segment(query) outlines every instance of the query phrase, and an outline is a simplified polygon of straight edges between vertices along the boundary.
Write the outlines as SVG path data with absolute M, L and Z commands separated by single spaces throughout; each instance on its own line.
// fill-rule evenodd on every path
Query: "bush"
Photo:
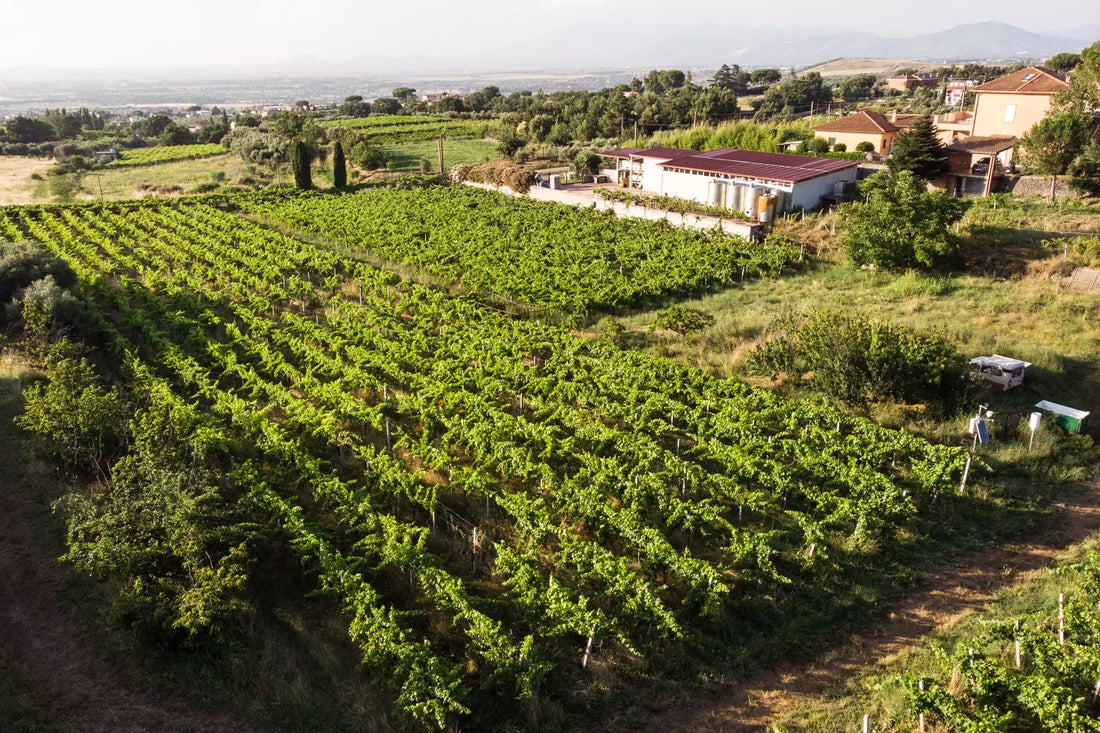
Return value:
M 67 288 L 76 282 L 75 275 L 67 263 L 44 250 L 38 245 L 24 242 L 12 243 L 0 241 L 0 303 L 6 304 L 21 291 L 34 282 L 49 275 L 56 284 Z
M 954 265 L 962 253 L 961 241 L 950 230 L 950 226 L 962 218 L 970 204 L 966 200 L 952 197 L 944 191 L 928 191 L 925 183 L 912 172 L 903 171 L 893 174 L 884 171 L 871 176 L 859 186 L 856 201 L 842 205 L 837 209 L 843 222 L 841 240 L 854 264 L 897 269 L 911 268 L 936 269 Z
M 832 148 L 832 152 L 847 152 L 847 147 L 845 143 L 839 142 L 841 143 L 835 143 Z
M 875 147 L 873 143 L 866 141 L 858 143 L 855 147 L 855 151 L 862 153 L 871 153 L 875 152 Z
M 700 310 L 681 305 L 675 305 L 657 312 L 654 323 L 657 327 L 674 331 L 681 334 L 685 334 L 703 330 L 713 324 L 715 320 L 713 316 Z
M 822 310 L 812 314 L 788 316 L 772 326 L 770 338 L 750 355 L 747 366 L 750 373 L 774 378 L 784 373 L 796 377 L 812 372 L 812 388 L 847 403 L 860 404 L 889 397 L 912 403 L 930 402 L 946 413 L 951 413 L 969 397 L 971 381 L 967 373 L 965 360 L 941 334 L 926 334 L 834 310 Z
M 593 176 L 598 174 L 601 163 L 601 159 L 599 155 L 593 152 L 582 152 L 577 154 L 573 160 L 573 171 L 578 179 L 582 179 L 587 176 Z
M 62 359 L 52 365 L 47 383 L 32 385 L 25 393 L 25 412 L 15 419 L 20 426 L 41 436 L 48 451 L 75 466 L 94 475 L 105 476 L 110 462 L 124 452 L 127 439 L 126 428 L 131 409 L 117 389 L 103 390 L 90 364 L 86 360 Z
M 452 170 L 452 177 L 459 182 L 469 181 L 496 186 L 506 186 L 518 193 L 527 193 L 534 181 L 534 173 L 531 169 L 521 166 L 512 165 L 502 161 L 495 161 L 476 166 L 455 166 Z
M 830 147 L 827 140 L 820 138 L 815 138 L 808 140 L 804 140 L 798 147 L 798 152 L 811 153 L 825 153 L 830 152 Z

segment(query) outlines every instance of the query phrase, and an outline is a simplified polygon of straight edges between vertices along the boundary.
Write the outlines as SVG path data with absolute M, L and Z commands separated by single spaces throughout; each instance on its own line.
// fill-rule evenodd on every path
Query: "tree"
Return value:
M 401 109 L 400 103 L 395 99 L 388 97 L 381 97 L 374 100 L 371 106 L 371 113 L 381 115 L 391 115 L 400 113 Z
M 732 65 L 723 64 L 715 73 L 713 77 L 713 85 L 731 92 L 735 94 L 743 94 L 747 91 L 749 82 L 751 78 L 749 74 L 741 69 L 739 65 Z
M 1086 115 L 1100 109 L 1100 41 L 1096 42 L 1080 52 L 1080 61 L 1073 69 L 1069 88 L 1058 92 L 1053 99 L 1053 107 L 1064 110 L 1073 109 Z
M 800 113 L 809 112 L 814 105 L 820 106 L 832 100 L 832 91 L 818 72 L 812 72 L 774 85 L 767 90 L 754 118 L 760 121 L 767 121 L 777 117 L 790 118 Z
M 601 158 L 597 153 L 584 151 L 577 154 L 573 161 L 573 169 L 576 176 L 582 179 L 587 176 L 593 176 L 599 173 L 601 162 Z
M 546 139 L 554 125 L 554 119 L 549 115 L 541 114 L 533 117 L 527 124 L 527 131 L 529 136 L 537 142 L 541 142 Z
M 338 109 L 340 114 L 349 117 L 367 117 L 371 112 L 371 104 L 363 101 L 363 97 L 359 95 L 348 95 Z
M 342 144 L 338 141 L 334 143 L 333 160 L 333 177 L 334 187 L 338 189 L 343 188 L 346 184 L 347 177 L 345 157 Z
M 856 152 L 867 153 L 875 152 L 875 146 L 873 143 L 866 141 L 862 141 L 856 145 L 855 150 Z
M 701 121 L 711 124 L 717 124 L 738 114 L 739 108 L 737 97 L 732 91 L 723 87 L 711 86 L 699 97 L 699 117 Z
M 1055 199 L 1057 176 L 1067 173 L 1075 160 L 1084 150 L 1089 141 L 1091 122 L 1085 115 L 1075 110 L 1071 110 L 1048 115 L 1026 132 L 1020 140 L 1020 145 L 1026 155 L 1025 163 L 1027 167 L 1038 174 L 1051 176 L 1050 201 Z
M 840 86 L 838 91 L 841 97 L 847 102 L 869 98 L 876 83 L 876 77 L 872 74 L 857 74 L 845 80 Z
M 153 115 L 138 123 L 133 124 L 136 129 L 147 137 L 154 138 L 159 136 L 165 129 L 174 124 L 172 120 L 169 116 L 162 114 Z
M 297 100 L 294 106 L 302 110 L 306 110 L 311 106 L 308 100 Z
M 179 126 L 174 123 L 171 123 L 163 129 L 157 137 L 157 144 L 161 146 L 186 145 L 192 144 L 196 141 L 194 137 L 187 128 Z
M 8 121 L 5 128 L 7 137 L 11 142 L 20 143 L 40 143 L 55 139 L 55 131 L 48 123 L 24 116 L 16 116 Z
M 526 141 L 520 137 L 510 128 L 507 128 L 499 135 L 497 148 L 501 155 L 507 157 L 512 157 L 522 148 L 526 145 Z
M 929 181 L 939 177 L 949 170 L 949 153 L 936 136 L 931 117 L 926 115 L 919 118 L 906 130 L 897 135 L 888 162 L 890 172 L 910 171 L 920 178 Z
M 853 263 L 892 269 L 911 268 L 936 269 L 951 265 L 961 253 L 961 241 L 950 232 L 950 226 L 962 218 L 969 206 L 969 201 L 949 196 L 945 191 L 928 191 L 925 183 L 910 170 L 875 173 L 860 185 L 856 201 L 841 205 L 838 210 L 843 222 L 841 240 Z
M 1073 70 L 1082 60 L 1080 54 L 1068 53 L 1063 53 L 1055 54 L 1045 65 L 1046 68 L 1056 73 L 1063 74 Z
M 781 73 L 778 69 L 772 68 L 761 68 L 753 71 L 750 77 L 753 84 L 762 85 L 768 85 L 776 83 L 780 81 L 782 77 Z
M 305 143 L 301 141 L 296 141 L 291 148 L 291 164 L 297 189 L 311 189 L 312 185 L 310 170 L 310 157 L 308 149 Z
M 406 86 L 394 88 L 391 94 L 396 99 L 404 103 L 415 100 L 415 95 L 416 89 Z

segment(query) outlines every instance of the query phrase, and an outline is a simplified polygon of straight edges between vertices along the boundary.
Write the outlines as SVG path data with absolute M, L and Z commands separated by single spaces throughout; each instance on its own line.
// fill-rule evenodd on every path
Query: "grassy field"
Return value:
M 421 168 L 421 160 L 427 160 L 430 165 L 430 172 L 438 172 L 438 159 L 437 142 L 430 141 L 391 146 L 383 149 L 394 171 L 420 172 Z M 455 165 L 477 165 L 500 157 L 496 143 L 488 140 L 444 140 L 444 166 L 448 169 Z
M 977 206 L 968 216 L 962 231 L 976 242 L 970 267 L 986 275 L 927 276 L 915 273 L 860 271 L 847 263 L 834 234 L 835 216 L 812 217 L 785 225 L 785 233 L 818 253 L 819 261 L 800 274 L 774 279 L 754 280 L 716 294 L 684 302 L 713 316 L 716 321 L 703 332 L 685 335 L 654 329 L 655 311 L 642 312 L 617 319 L 627 330 L 629 344 L 726 376 L 741 375 L 750 352 L 767 337 L 769 327 L 786 313 L 828 308 L 860 311 L 874 318 L 922 330 L 938 330 L 950 337 L 967 357 L 998 352 L 1034 363 L 1025 387 L 993 399 L 1000 409 L 1018 411 L 1044 399 L 1087 409 L 1100 408 L 1100 295 L 1063 290 L 1057 279 L 1070 273 L 1077 262 L 1038 244 L 1060 232 L 1100 232 L 1100 206 L 1061 209 L 1034 201 L 1008 207 Z M 875 416 L 909 428 L 919 412 Z M 781 390 L 797 389 L 797 385 L 779 384 Z
M 80 190 L 73 193 L 74 199 L 97 200 L 101 197 L 106 200 L 142 198 L 154 196 L 178 196 L 196 192 L 196 187 L 215 182 L 216 178 L 221 179 L 221 185 L 249 189 L 255 185 L 290 180 L 284 173 L 273 177 L 264 170 L 247 165 L 236 155 L 224 154 L 216 156 L 154 165 L 94 171 L 81 176 Z M 48 181 L 43 181 L 36 193 L 38 201 L 50 201 L 51 197 Z
M 804 69 L 800 73 L 817 72 L 827 79 L 837 79 L 866 73 L 884 77 L 895 72 L 900 68 L 912 68 L 922 72 L 930 71 L 942 65 L 917 60 L 882 58 L 842 58 L 823 63 Z
M 31 178 L 32 174 L 41 176 L 56 162 L 51 159 L 20 156 L 0 156 L 0 205 L 35 203 L 39 201 L 38 196 L 39 181 Z

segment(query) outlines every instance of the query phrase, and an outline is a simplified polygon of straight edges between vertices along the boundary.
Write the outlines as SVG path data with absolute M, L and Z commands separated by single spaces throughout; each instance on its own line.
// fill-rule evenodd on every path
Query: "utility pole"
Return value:
M 634 145 L 636 148 L 638 141 L 638 122 L 635 118 L 634 125 Z
M 441 176 L 445 176 L 444 161 L 443 136 L 441 135 L 438 140 L 438 151 L 439 171 Z

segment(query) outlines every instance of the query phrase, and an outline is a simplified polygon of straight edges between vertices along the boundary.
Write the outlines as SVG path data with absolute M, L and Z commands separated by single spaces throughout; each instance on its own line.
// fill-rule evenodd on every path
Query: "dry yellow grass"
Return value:
M 30 177 L 34 174 L 44 175 L 45 171 L 54 164 L 53 160 L 46 158 L 35 158 L 19 156 L 0 156 L 0 205 L 21 204 L 35 203 L 39 201 L 37 190 L 40 183 Z

